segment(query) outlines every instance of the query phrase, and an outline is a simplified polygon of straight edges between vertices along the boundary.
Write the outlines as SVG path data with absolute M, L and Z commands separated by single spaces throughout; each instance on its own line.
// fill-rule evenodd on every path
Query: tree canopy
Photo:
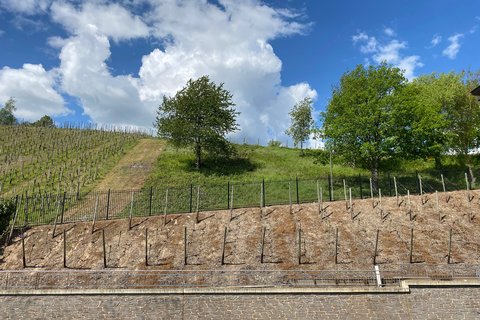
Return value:
M 15 101 L 13 98 L 10 98 L 5 104 L 3 108 L 0 109 L 0 125 L 13 125 L 17 123 L 17 121 L 13 113 L 16 110 Z
M 401 108 L 399 93 L 406 87 L 406 80 L 401 70 L 385 64 L 366 67 L 358 65 L 353 71 L 345 73 L 341 78 L 339 86 L 334 89 L 326 111 L 322 113 L 324 134 L 327 141 L 327 146 L 343 157 L 352 165 L 358 165 L 371 170 L 373 186 L 376 190 L 378 183 L 378 170 L 382 160 L 401 156 L 401 150 L 398 137 L 398 129 L 395 122 L 396 109 Z
M 286 134 L 290 135 L 294 141 L 295 146 L 299 144 L 303 155 L 303 142 L 307 140 L 311 132 L 314 121 L 312 117 L 313 103 L 312 98 L 306 97 L 296 104 L 295 105 L 289 114 L 291 118 L 291 124 L 290 128 L 286 132 Z
M 54 128 L 56 127 L 55 124 L 53 120 L 50 116 L 46 115 L 44 115 L 38 120 L 32 123 L 32 126 L 41 127 Z
M 176 93 L 174 97 L 164 97 L 162 103 L 159 107 L 155 124 L 159 136 L 166 139 L 175 146 L 192 148 L 195 155 L 195 165 L 198 170 L 202 166 L 203 152 L 218 156 L 230 156 L 233 151 L 233 146 L 226 140 L 225 135 L 238 129 L 236 117 L 239 113 L 235 111 L 231 93 L 223 88 L 223 84 L 217 85 L 210 80 L 207 75 L 195 80 L 190 79 L 185 87 Z

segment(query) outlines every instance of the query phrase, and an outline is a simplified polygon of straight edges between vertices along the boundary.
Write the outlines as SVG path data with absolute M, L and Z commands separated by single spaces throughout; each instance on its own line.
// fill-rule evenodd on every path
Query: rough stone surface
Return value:
M 0 296 L 0 313 L 4 319 L 179 319 L 348 319 L 480 319 L 480 287 L 452 287 L 450 288 L 412 288 L 409 294 L 294 294 L 196 295 L 87 295 L 43 296 Z

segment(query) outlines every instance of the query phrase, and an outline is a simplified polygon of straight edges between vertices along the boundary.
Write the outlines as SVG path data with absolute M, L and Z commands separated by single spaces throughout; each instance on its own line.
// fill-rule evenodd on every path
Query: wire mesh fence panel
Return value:
M 266 206 L 286 204 L 290 204 L 290 199 L 294 204 L 296 197 L 296 187 L 294 179 L 293 181 L 265 181 L 264 186 L 265 190 L 264 191 L 264 203 Z
M 317 192 L 317 179 L 313 179 L 309 180 L 298 180 L 297 194 L 296 197 L 296 203 L 301 203 L 316 202 L 318 197 Z
M 252 183 L 231 184 L 230 196 L 231 208 L 233 203 L 233 208 L 252 207 L 259 207 L 261 204 L 263 191 L 262 190 L 262 182 Z
M 198 186 L 192 186 L 192 211 L 203 211 L 224 210 L 230 208 L 230 184 L 224 184 L 226 185 Z

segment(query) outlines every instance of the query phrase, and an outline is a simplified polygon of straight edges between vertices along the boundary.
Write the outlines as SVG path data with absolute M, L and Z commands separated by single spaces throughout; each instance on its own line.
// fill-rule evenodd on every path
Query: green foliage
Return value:
M 0 125 L 14 125 L 18 122 L 13 114 L 13 112 L 16 110 L 15 101 L 12 97 L 5 103 L 4 108 L 0 109 Z
M 158 130 L 158 135 L 178 147 L 192 147 L 196 157 L 195 168 L 200 169 L 204 152 L 214 156 L 229 157 L 234 151 L 231 144 L 223 137 L 228 133 L 237 130 L 236 117 L 239 113 L 233 109 L 232 94 L 223 88 L 223 84 L 217 85 L 211 81 L 206 75 L 196 80 L 189 80 L 186 87 L 181 90 L 172 98 L 164 97 L 162 105 L 159 107 L 155 124 Z
M 281 142 L 277 140 L 271 140 L 268 142 L 268 146 L 271 147 L 281 147 Z
M 4 235 L 5 232 L 8 228 L 10 222 L 14 215 L 16 209 L 15 204 L 15 202 L 11 200 L 1 199 L 0 200 L 0 235 Z
M 52 118 L 50 116 L 46 115 L 45 115 L 38 120 L 32 123 L 33 126 L 39 127 L 54 128 L 56 127 L 54 122 Z
M 398 137 L 398 129 L 395 122 L 396 109 L 401 109 L 400 94 L 407 82 L 400 69 L 384 64 L 377 66 L 371 66 L 367 68 L 361 65 L 357 66 L 353 71 L 345 73 L 341 78 L 339 87 L 334 89 L 332 97 L 325 113 L 322 113 L 324 134 L 327 139 L 327 146 L 346 159 L 351 165 L 364 167 L 371 170 L 374 187 L 376 187 L 378 171 L 381 161 L 385 159 L 394 158 L 403 156 Z
M 295 105 L 289 114 L 291 117 L 291 127 L 285 132 L 294 139 L 294 144 L 296 145 L 300 144 L 303 155 L 303 142 L 307 140 L 309 136 L 312 131 L 312 127 L 314 123 L 312 117 L 313 103 L 312 98 L 306 97 Z

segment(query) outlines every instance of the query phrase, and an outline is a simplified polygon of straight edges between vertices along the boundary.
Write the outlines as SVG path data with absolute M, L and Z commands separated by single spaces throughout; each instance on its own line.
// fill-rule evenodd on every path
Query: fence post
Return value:
M 265 182 L 263 178 L 262 180 L 262 193 L 263 193 L 262 197 L 263 203 L 262 202 L 262 207 L 265 207 L 266 206 L 265 193 Z
M 230 206 L 230 180 L 228 180 L 227 183 L 227 209 L 231 209 Z
M 28 226 L 28 192 L 25 192 L 25 198 L 24 215 L 24 225 L 25 227 Z
M 110 200 L 110 195 L 111 191 L 112 190 L 108 189 L 107 196 L 106 214 L 106 220 L 109 220 L 109 216 Z
M 420 193 L 420 186 L 418 178 L 419 175 L 417 169 L 415 172 L 415 179 L 417 187 L 417 191 L 419 195 Z
M 392 189 L 391 176 L 390 171 L 387 176 L 388 177 L 389 189 L 389 195 L 391 198 L 392 194 Z
M 298 175 L 296 178 L 296 201 L 298 205 L 300 203 L 299 196 L 299 184 Z
M 333 200 L 332 195 L 332 190 L 333 188 L 331 184 L 332 183 L 331 180 L 330 176 L 327 176 L 328 183 L 329 197 L 329 201 L 332 201 Z
M 64 216 L 65 206 L 66 196 L 66 192 L 64 192 L 63 197 L 62 203 L 61 218 L 61 224 L 65 223 L 64 222 Z
M 360 194 L 360 198 L 363 199 L 363 195 L 362 180 L 360 173 L 358 177 L 359 179 Z
M 192 205 L 193 189 L 193 185 L 191 182 L 190 187 L 190 197 L 189 208 L 189 212 L 192 213 Z

